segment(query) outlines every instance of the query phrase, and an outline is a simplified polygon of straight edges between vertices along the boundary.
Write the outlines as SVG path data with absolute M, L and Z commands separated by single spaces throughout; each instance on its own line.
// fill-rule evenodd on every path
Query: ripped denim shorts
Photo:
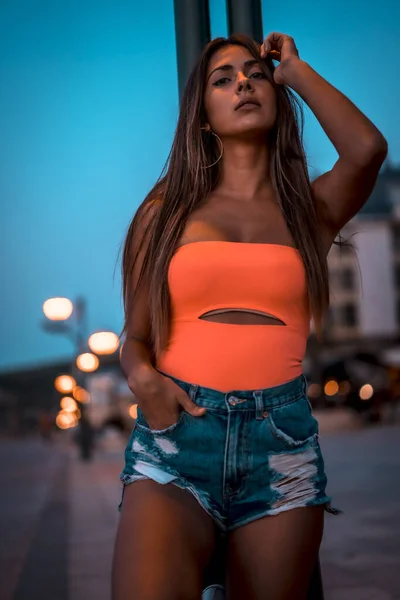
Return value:
M 123 486 L 142 479 L 152 479 L 161 484 L 171 483 L 191 493 L 223 532 L 227 532 L 264 516 L 277 514 L 294 508 L 321 505 L 331 512 L 330 499 L 326 494 L 326 477 L 318 437 L 318 424 L 312 413 L 306 390 L 306 381 L 303 375 L 289 382 L 275 387 L 252 391 L 234 391 L 226 393 L 184 382 L 171 377 L 190 396 L 194 403 L 208 410 L 203 417 L 194 417 L 183 410 L 177 423 L 163 430 L 151 430 L 140 410 L 125 452 L 125 468 L 120 476 Z

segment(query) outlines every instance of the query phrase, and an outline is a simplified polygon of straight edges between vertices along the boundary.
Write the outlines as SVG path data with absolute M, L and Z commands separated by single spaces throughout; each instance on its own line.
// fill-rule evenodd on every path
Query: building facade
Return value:
M 388 339 L 397 337 L 399 324 L 399 306 L 400 262 L 400 251 L 396 247 L 396 237 L 400 231 L 400 223 L 390 219 L 383 220 L 358 218 L 353 220 L 343 231 L 343 238 L 353 245 L 334 246 L 329 254 L 328 261 L 331 292 L 330 312 L 327 324 L 326 334 L 331 342 L 348 342 L 359 339 Z
M 328 261 L 331 296 L 329 317 L 327 321 L 325 336 L 329 343 L 346 343 L 364 340 L 389 342 L 398 338 L 400 331 L 400 170 L 388 166 L 381 175 L 376 189 L 363 210 L 341 231 L 344 245 L 334 245 L 329 253 Z

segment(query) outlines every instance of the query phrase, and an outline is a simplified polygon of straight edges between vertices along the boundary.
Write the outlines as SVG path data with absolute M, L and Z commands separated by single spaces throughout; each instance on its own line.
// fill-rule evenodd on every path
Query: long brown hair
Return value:
M 304 263 L 310 310 L 318 329 L 329 302 L 329 292 L 327 263 L 322 247 L 319 223 L 310 183 L 302 140 L 303 116 L 301 106 L 289 89 L 275 84 L 273 77 L 274 66 L 271 59 L 260 60 L 258 44 L 246 36 L 237 35 L 227 38 L 217 38 L 206 46 L 191 74 L 183 95 L 179 117 L 170 155 L 161 177 L 140 206 L 129 227 L 124 246 L 122 264 L 123 294 L 125 313 L 124 331 L 128 331 L 135 294 L 143 280 L 147 282 L 151 325 L 149 344 L 156 357 L 167 345 L 169 336 L 170 314 L 170 301 L 168 285 L 168 267 L 191 212 L 209 195 L 218 182 L 219 164 L 207 169 L 218 157 L 220 150 L 213 136 L 204 134 L 203 128 L 207 120 L 204 101 L 207 72 L 210 59 L 216 51 L 227 45 L 239 45 L 245 47 L 260 63 L 261 67 L 276 91 L 277 105 L 277 120 L 271 135 L 271 180 L 281 209 L 291 235 Z M 138 281 L 133 275 L 136 269 L 139 253 L 143 257 Z M 147 212 L 152 216 L 144 233 L 143 228 Z

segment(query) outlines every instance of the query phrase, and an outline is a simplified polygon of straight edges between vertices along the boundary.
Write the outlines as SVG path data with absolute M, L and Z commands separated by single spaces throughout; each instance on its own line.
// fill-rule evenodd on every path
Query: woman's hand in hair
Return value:
M 174 424 L 179 420 L 180 414 L 183 410 L 195 417 L 199 417 L 205 415 L 206 409 L 197 406 L 182 389 L 169 378 L 164 376 L 153 368 L 147 367 L 138 369 L 128 378 L 128 385 L 135 396 L 139 407 L 145 418 L 147 423 L 151 429 L 158 430 L 165 429 Z
M 274 79 L 277 84 L 282 85 L 288 84 L 285 73 L 294 66 L 302 62 L 299 57 L 299 53 L 293 38 L 283 33 L 271 32 L 265 39 L 260 49 L 261 57 L 264 58 L 268 57 L 278 61 L 280 63 L 274 71 Z

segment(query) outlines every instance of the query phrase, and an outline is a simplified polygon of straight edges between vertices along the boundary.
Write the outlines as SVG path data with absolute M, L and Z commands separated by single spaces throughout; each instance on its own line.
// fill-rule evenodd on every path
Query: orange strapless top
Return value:
M 222 241 L 200 241 L 181 246 L 173 256 L 169 269 L 169 283 L 172 312 L 170 342 L 167 349 L 158 357 L 157 367 L 163 372 L 185 381 L 225 392 L 236 390 L 256 390 L 279 385 L 293 379 L 302 373 L 302 365 L 309 333 L 310 317 L 306 293 L 305 271 L 299 252 L 288 246 L 272 244 L 228 242 Z M 228 324 L 209 321 L 199 318 L 206 313 L 218 309 L 241 310 L 245 309 L 265 313 L 278 319 L 285 324 Z

